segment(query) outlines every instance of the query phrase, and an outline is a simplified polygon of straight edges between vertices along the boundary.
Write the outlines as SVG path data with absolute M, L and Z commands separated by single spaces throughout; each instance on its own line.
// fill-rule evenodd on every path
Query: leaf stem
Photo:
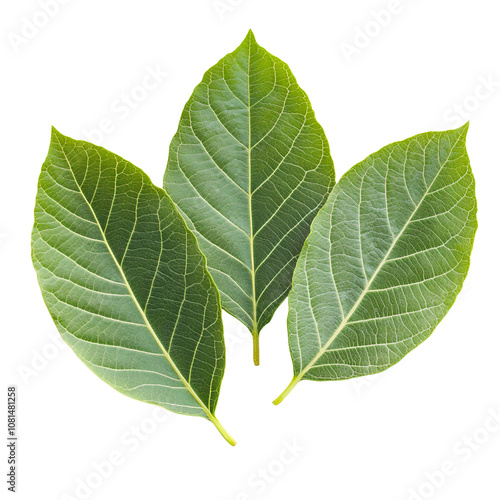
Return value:
M 289 394 L 301 379 L 302 378 L 298 376 L 294 376 L 291 381 L 290 383 L 277 399 L 276 398 L 273 402 L 274 405 L 277 405 L 283 401 L 285 397 Z
M 236 442 L 229 434 L 215 416 L 216 415 L 212 414 L 211 413 L 210 418 L 212 422 L 220 433 L 231 446 L 235 446 Z
M 252 333 L 253 339 L 253 355 L 254 365 L 257 366 L 260 364 L 260 354 L 259 337 L 259 333 L 256 326 L 255 326 Z

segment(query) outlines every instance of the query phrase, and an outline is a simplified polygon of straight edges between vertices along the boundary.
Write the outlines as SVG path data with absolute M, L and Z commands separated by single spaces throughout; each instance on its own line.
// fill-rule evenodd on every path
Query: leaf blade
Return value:
M 49 154 L 40 174 L 32 242 L 32 256 L 44 299 L 63 338 L 91 370 L 115 389 L 133 398 L 159 405 L 174 412 L 205 417 L 220 427 L 214 415 L 224 368 L 224 350 L 219 298 L 195 239 L 163 190 L 156 188 L 140 169 L 102 148 L 63 136 L 54 129 Z
M 279 403 L 300 380 L 339 380 L 379 372 L 393 365 L 429 336 L 448 311 L 459 293 L 468 270 L 473 241 L 477 224 L 473 177 L 465 145 L 468 125 L 456 130 L 424 134 L 387 146 L 354 167 L 341 179 L 315 221 L 298 263 L 290 298 L 289 339 L 294 368 L 293 381 L 275 403 Z
M 269 322 L 278 306 L 288 294 L 294 267 L 314 215 L 324 202 L 334 183 L 333 164 L 324 132 L 316 120 L 309 100 L 296 81 L 287 65 L 258 45 L 250 31 L 242 44 L 209 70 L 194 91 L 182 114 L 178 130 L 172 141 L 164 182 L 165 188 L 197 237 L 208 262 L 209 269 L 220 291 L 224 309 L 244 323 L 254 336 L 255 349 L 258 353 L 258 332 Z

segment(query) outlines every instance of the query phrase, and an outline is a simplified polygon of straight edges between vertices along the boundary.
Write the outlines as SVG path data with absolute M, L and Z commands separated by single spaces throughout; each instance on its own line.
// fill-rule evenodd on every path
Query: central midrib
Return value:
M 248 201 L 249 221 L 250 239 L 249 237 L 250 246 L 251 268 L 252 303 L 253 320 L 252 331 L 252 335 L 255 337 L 258 333 L 257 310 L 256 294 L 255 271 L 254 244 L 253 222 L 252 207 L 251 156 L 252 147 L 251 140 L 251 107 L 250 84 L 251 43 L 251 37 L 249 40 L 247 69 L 247 92 L 248 96 L 247 100 L 248 110 Z

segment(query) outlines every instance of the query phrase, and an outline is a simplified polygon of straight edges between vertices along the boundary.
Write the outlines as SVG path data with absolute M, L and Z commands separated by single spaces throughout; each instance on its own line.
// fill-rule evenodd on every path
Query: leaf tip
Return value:
M 466 135 L 467 133 L 470 125 L 470 121 L 467 121 L 466 123 L 457 129 L 457 131 L 464 132 Z
M 246 45 L 245 46 L 253 44 L 257 44 L 255 36 L 252 30 L 250 28 L 245 38 L 242 43 L 242 45 Z
M 60 132 L 53 126 L 51 126 L 51 143 L 58 142 L 60 143 L 62 139 L 65 139 L 65 136 Z
M 60 132 L 53 126 L 51 126 L 51 132 L 49 148 L 48 156 L 49 156 L 59 149 L 61 144 L 65 143 L 65 136 Z
M 451 138 L 456 141 L 465 146 L 467 138 L 468 131 L 470 123 L 468 120 L 466 123 L 455 129 L 451 129 L 443 132 L 443 133 Z

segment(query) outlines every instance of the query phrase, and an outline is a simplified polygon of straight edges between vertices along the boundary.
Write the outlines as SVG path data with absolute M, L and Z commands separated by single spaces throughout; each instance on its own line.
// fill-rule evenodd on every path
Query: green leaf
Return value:
M 259 363 L 258 334 L 288 294 L 295 264 L 314 217 L 325 201 L 334 183 L 334 171 L 327 140 L 321 127 L 316 120 L 308 98 L 298 85 L 288 66 L 256 43 L 250 31 L 242 44 L 207 71 L 184 108 L 178 130 L 172 141 L 164 182 L 165 188 L 198 239 L 201 249 L 207 257 L 208 267 L 220 291 L 224 309 L 244 323 L 254 335 L 254 362 Z
M 289 339 L 294 371 L 292 382 L 274 404 L 279 403 L 300 380 L 340 380 L 380 372 L 395 364 L 430 335 L 455 301 L 468 271 L 470 256 L 477 224 L 474 180 L 466 150 L 467 125 L 459 129 L 444 132 L 423 134 L 387 146 L 355 166 L 338 182 L 324 207 L 315 220 L 298 262 L 289 301 Z
M 133 398 L 160 406 L 177 413 L 204 417 L 212 421 L 227 440 L 234 444 L 214 415 L 224 370 L 225 356 L 219 296 L 194 237 L 164 191 L 156 187 L 140 169 L 101 147 L 68 138 L 53 130 L 50 148 L 39 179 L 32 243 L 32 257 L 45 302 L 63 338 L 86 365 L 98 376 L 118 391 Z

